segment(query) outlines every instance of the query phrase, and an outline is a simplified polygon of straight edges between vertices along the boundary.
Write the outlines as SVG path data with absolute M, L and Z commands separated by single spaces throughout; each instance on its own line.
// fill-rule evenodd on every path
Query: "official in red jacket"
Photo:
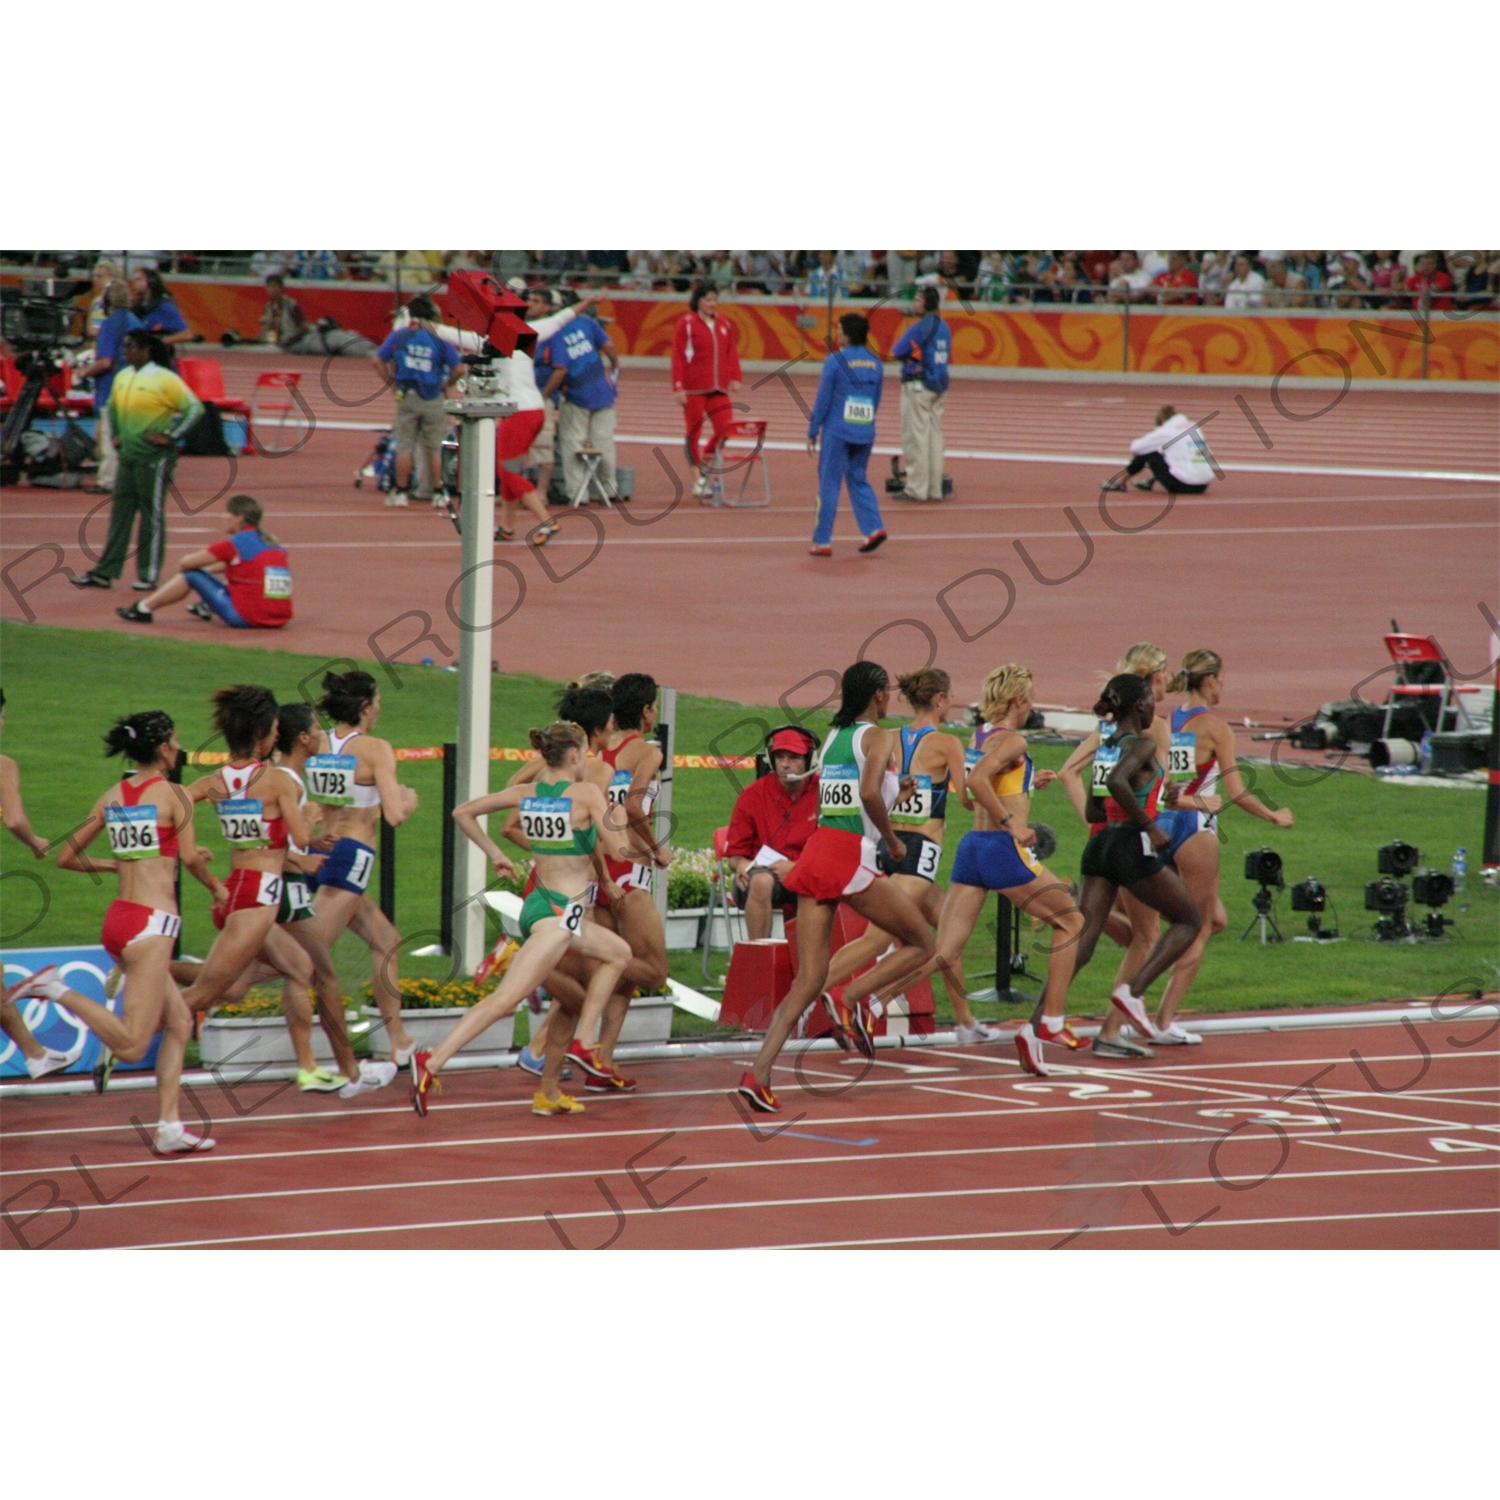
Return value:
M 790 726 L 776 730 L 768 740 L 772 771 L 748 785 L 737 799 L 728 829 L 726 856 L 735 874 L 732 897 L 746 913 L 747 936 L 753 941 L 771 936 L 773 906 L 795 911 L 796 897 L 782 889 L 781 879 L 800 856 L 818 821 L 818 774 L 807 775 L 818 741 L 809 731 Z
M 711 491 L 710 473 L 715 452 L 724 442 L 733 413 L 729 393 L 743 388 L 736 331 L 727 318 L 718 318 L 716 290 L 710 283 L 700 282 L 690 295 L 689 310 L 675 324 L 671 367 L 673 391 L 685 411 L 687 456 L 696 473 L 693 495 L 704 499 Z M 714 431 L 700 452 L 699 436 L 706 416 Z

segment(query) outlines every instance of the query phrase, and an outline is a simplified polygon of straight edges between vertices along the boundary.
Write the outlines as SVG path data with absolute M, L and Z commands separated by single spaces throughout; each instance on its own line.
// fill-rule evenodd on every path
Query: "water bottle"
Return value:
M 1466 847 L 1460 847 L 1453 856 L 1451 867 L 1451 876 L 1454 888 L 1455 894 L 1463 892 L 1465 884 L 1467 865 Z
M 1431 739 L 1431 730 L 1424 732 L 1419 746 L 1418 757 L 1418 766 L 1421 774 L 1425 775 L 1430 772 L 1432 762 Z

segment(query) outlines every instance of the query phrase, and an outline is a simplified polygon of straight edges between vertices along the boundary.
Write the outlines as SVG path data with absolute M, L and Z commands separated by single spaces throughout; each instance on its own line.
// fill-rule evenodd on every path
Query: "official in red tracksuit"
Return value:
M 700 499 L 711 492 L 710 472 L 714 455 L 724 441 L 733 415 L 729 393 L 743 388 L 736 331 L 727 318 L 718 318 L 716 291 L 710 283 L 700 282 L 690 295 L 689 310 L 675 324 L 671 367 L 673 391 L 685 410 L 687 458 L 697 473 L 693 494 Z M 714 431 L 700 452 L 699 437 L 706 417 Z

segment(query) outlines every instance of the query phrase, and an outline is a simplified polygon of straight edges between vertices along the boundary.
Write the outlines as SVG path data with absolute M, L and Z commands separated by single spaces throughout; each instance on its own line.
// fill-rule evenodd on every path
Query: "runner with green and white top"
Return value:
M 631 956 L 625 939 L 584 918 L 594 896 L 594 850 L 597 842 L 609 857 L 622 858 L 626 843 L 610 824 L 605 794 L 584 776 L 585 733 L 578 725 L 559 720 L 545 731 L 533 729 L 529 737 L 548 767 L 549 778 L 479 797 L 455 809 L 453 817 L 468 838 L 484 851 L 498 876 L 514 877 L 515 867 L 477 821 L 490 813 L 519 806 L 524 834 L 537 857 L 537 886 L 527 897 L 521 913 L 522 947 L 512 960 L 499 987 L 470 1010 L 431 1052 L 417 1051 L 412 1060 L 412 1105 L 420 1117 L 427 1113 L 428 1095 L 443 1066 L 466 1044 L 498 1020 L 513 1014 L 525 997 L 553 971 L 562 955 L 571 949 L 599 962 L 589 981 L 584 1002 L 606 1003 Z M 584 1105 L 559 1091 L 558 1080 L 583 1007 L 559 993 L 560 1014 L 549 1024 L 543 1081 L 533 1100 L 533 1114 L 558 1115 L 582 1112 Z

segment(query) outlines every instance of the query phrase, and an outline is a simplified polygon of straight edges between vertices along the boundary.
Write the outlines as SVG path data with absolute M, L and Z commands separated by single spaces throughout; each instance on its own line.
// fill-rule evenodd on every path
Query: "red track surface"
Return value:
M 676 410 L 661 370 L 629 370 L 621 391 L 620 432 L 669 442 L 621 444 L 620 457 L 638 470 L 637 501 L 624 516 L 571 516 L 543 559 L 520 545 L 497 550 L 526 582 L 525 601 L 496 633 L 494 653 L 504 668 L 561 677 L 595 666 L 648 670 L 681 688 L 751 702 L 770 702 L 819 671 L 838 671 L 861 650 L 897 669 L 926 659 L 925 626 L 964 693 L 999 659 L 1031 663 L 1042 702 L 1085 705 L 1124 644 L 1157 639 L 1174 655 L 1210 644 L 1229 661 L 1231 713 L 1265 719 L 1306 714 L 1386 665 L 1379 638 L 1394 614 L 1405 628 L 1435 632 L 1464 671 L 1483 668 L 1489 631 L 1475 605 L 1493 599 L 1498 487 L 1489 483 L 1232 471 L 1203 498 L 1186 498 L 1149 533 L 1120 536 L 1100 520 L 1097 486 L 1164 399 L 1200 418 L 1219 411 L 1207 433 L 1221 462 L 1500 473 L 1500 410 L 1493 393 L 1352 392 L 1322 419 L 1297 422 L 1278 412 L 1265 389 L 1242 392 L 1275 447 L 1268 453 L 1228 390 L 956 381 L 947 419 L 950 450 L 1095 457 L 1098 463 L 953 458 L 957 498 L 940 506 L 885 505 L 892 542 L 872 557 L 855 556 L 846 505 L 831 561 L 808 558 L 814 465 L 803 452 L 771 451 L 772 509 L 726 513 L 681 502 L 664 463 L 682 474 Z M 448 658 L 459 638 L 446 604 L 460 558 L 452 528 L 429 514 L 386 510 L 373 492 L 350 487 L 372 435 L 327 424 L 388 421 L 389 404 L 362 363 L 333 361 L 323 387 L 317 361 L 279 359 L 300 366 L 319 429 L 296 456 L 187 460 L 178 469 L 182 507 L 170 512 L 173 549 L 203 546 L 217 534 L 222 496 L 243 489 L 261 496 L 293 557 L 298 611 L 294 626 L 275 638 L 202 626 L 172 609 L 153 632 L 318 653 Z M 109 502 L 70 492 L 19 489 L 4 495 L 4 561 L 50 541 L 79 569 L 104 539 Z M 5 616 L 124 630 L 112 612 L 129 591 L 78 593 L 58 574 L 16 598 L 53 560 L 39 552 L 14 569 L 0 598 Z M 745 398 L 778 443 L 799 443 L 812 382 L 768 377 Z M 1015 584 L 1015 606 L 1001 627 L 978 633 L 1006 604 L 1005 584 L 984 574 L 943 596 L 970 641 L 945 616 L 938 595 L 957 579 L 983 568 L 1002 570 Z M 1080 575 L 1053 587 L 1037 582 L 1015 548 L 1022 544 L 1045 577 L 1069 574 L 1086 555 L 1064 506 L 1089 530 L 1095 557 Z M 233 351 L 224 358 L 229 390 L 247 395 L 265 356 Z M 1116 496 L 1110 514 L 1123 525 L 1143 525 L 1161 509 L 1157 496 Z M 1295 391 L 1286 384 L 1282 403 L 1295 414 L 1316 411 L 1338 393 Z M 891 384 L 877 442 L 895 441 L 899 406 Z M 497 615 L 516 601 L 520 584 L 496 573 Z M 823 699 L 829 680 L 821 677 L 794 693 L 797 704 Z M 422 640 L 418 616 L 390 625 L 407 610 L 426 613 L 438 642 Z M 629 631 L 629 647 L 599 630 L 600 615 Z
M 1214 1036 L 1190 1053 L 1163 1049 L 1152 1063 L 1060 1065 L 1046 1082 L 1025 1077 L 1007 1047 L 882 1052 L 876 1065 L 819 1052 L 777 1074 L 785 1113 L 746 1120 L 725 1095 L 744 1064 L 725 1060 L 640 1064 L 640 1095 L 587 1101 L 587 1114 L 560 1122 L 531 1116 L 529 1080 L 513 1071 L 451 1074 L 425 1122 L 404 1107 L 401 1085 L 356 1106 L 267 1084 L 201 1094 L 220 1146 L 209 1156 L 155 1160 L 128 1121 L 153 1117 L 150 1094 L 6 1100 L 3 1113 L 5 1245 L 92 1246 L 509 1248 L 598 1247 L 673 1248 L 898 1245 L 993 1247 L 1496 1247 L 1500 1237 L 1500 1055 L 1481 1021 L 1417 1025 L 1429 1064 L 1402 1026 Z

